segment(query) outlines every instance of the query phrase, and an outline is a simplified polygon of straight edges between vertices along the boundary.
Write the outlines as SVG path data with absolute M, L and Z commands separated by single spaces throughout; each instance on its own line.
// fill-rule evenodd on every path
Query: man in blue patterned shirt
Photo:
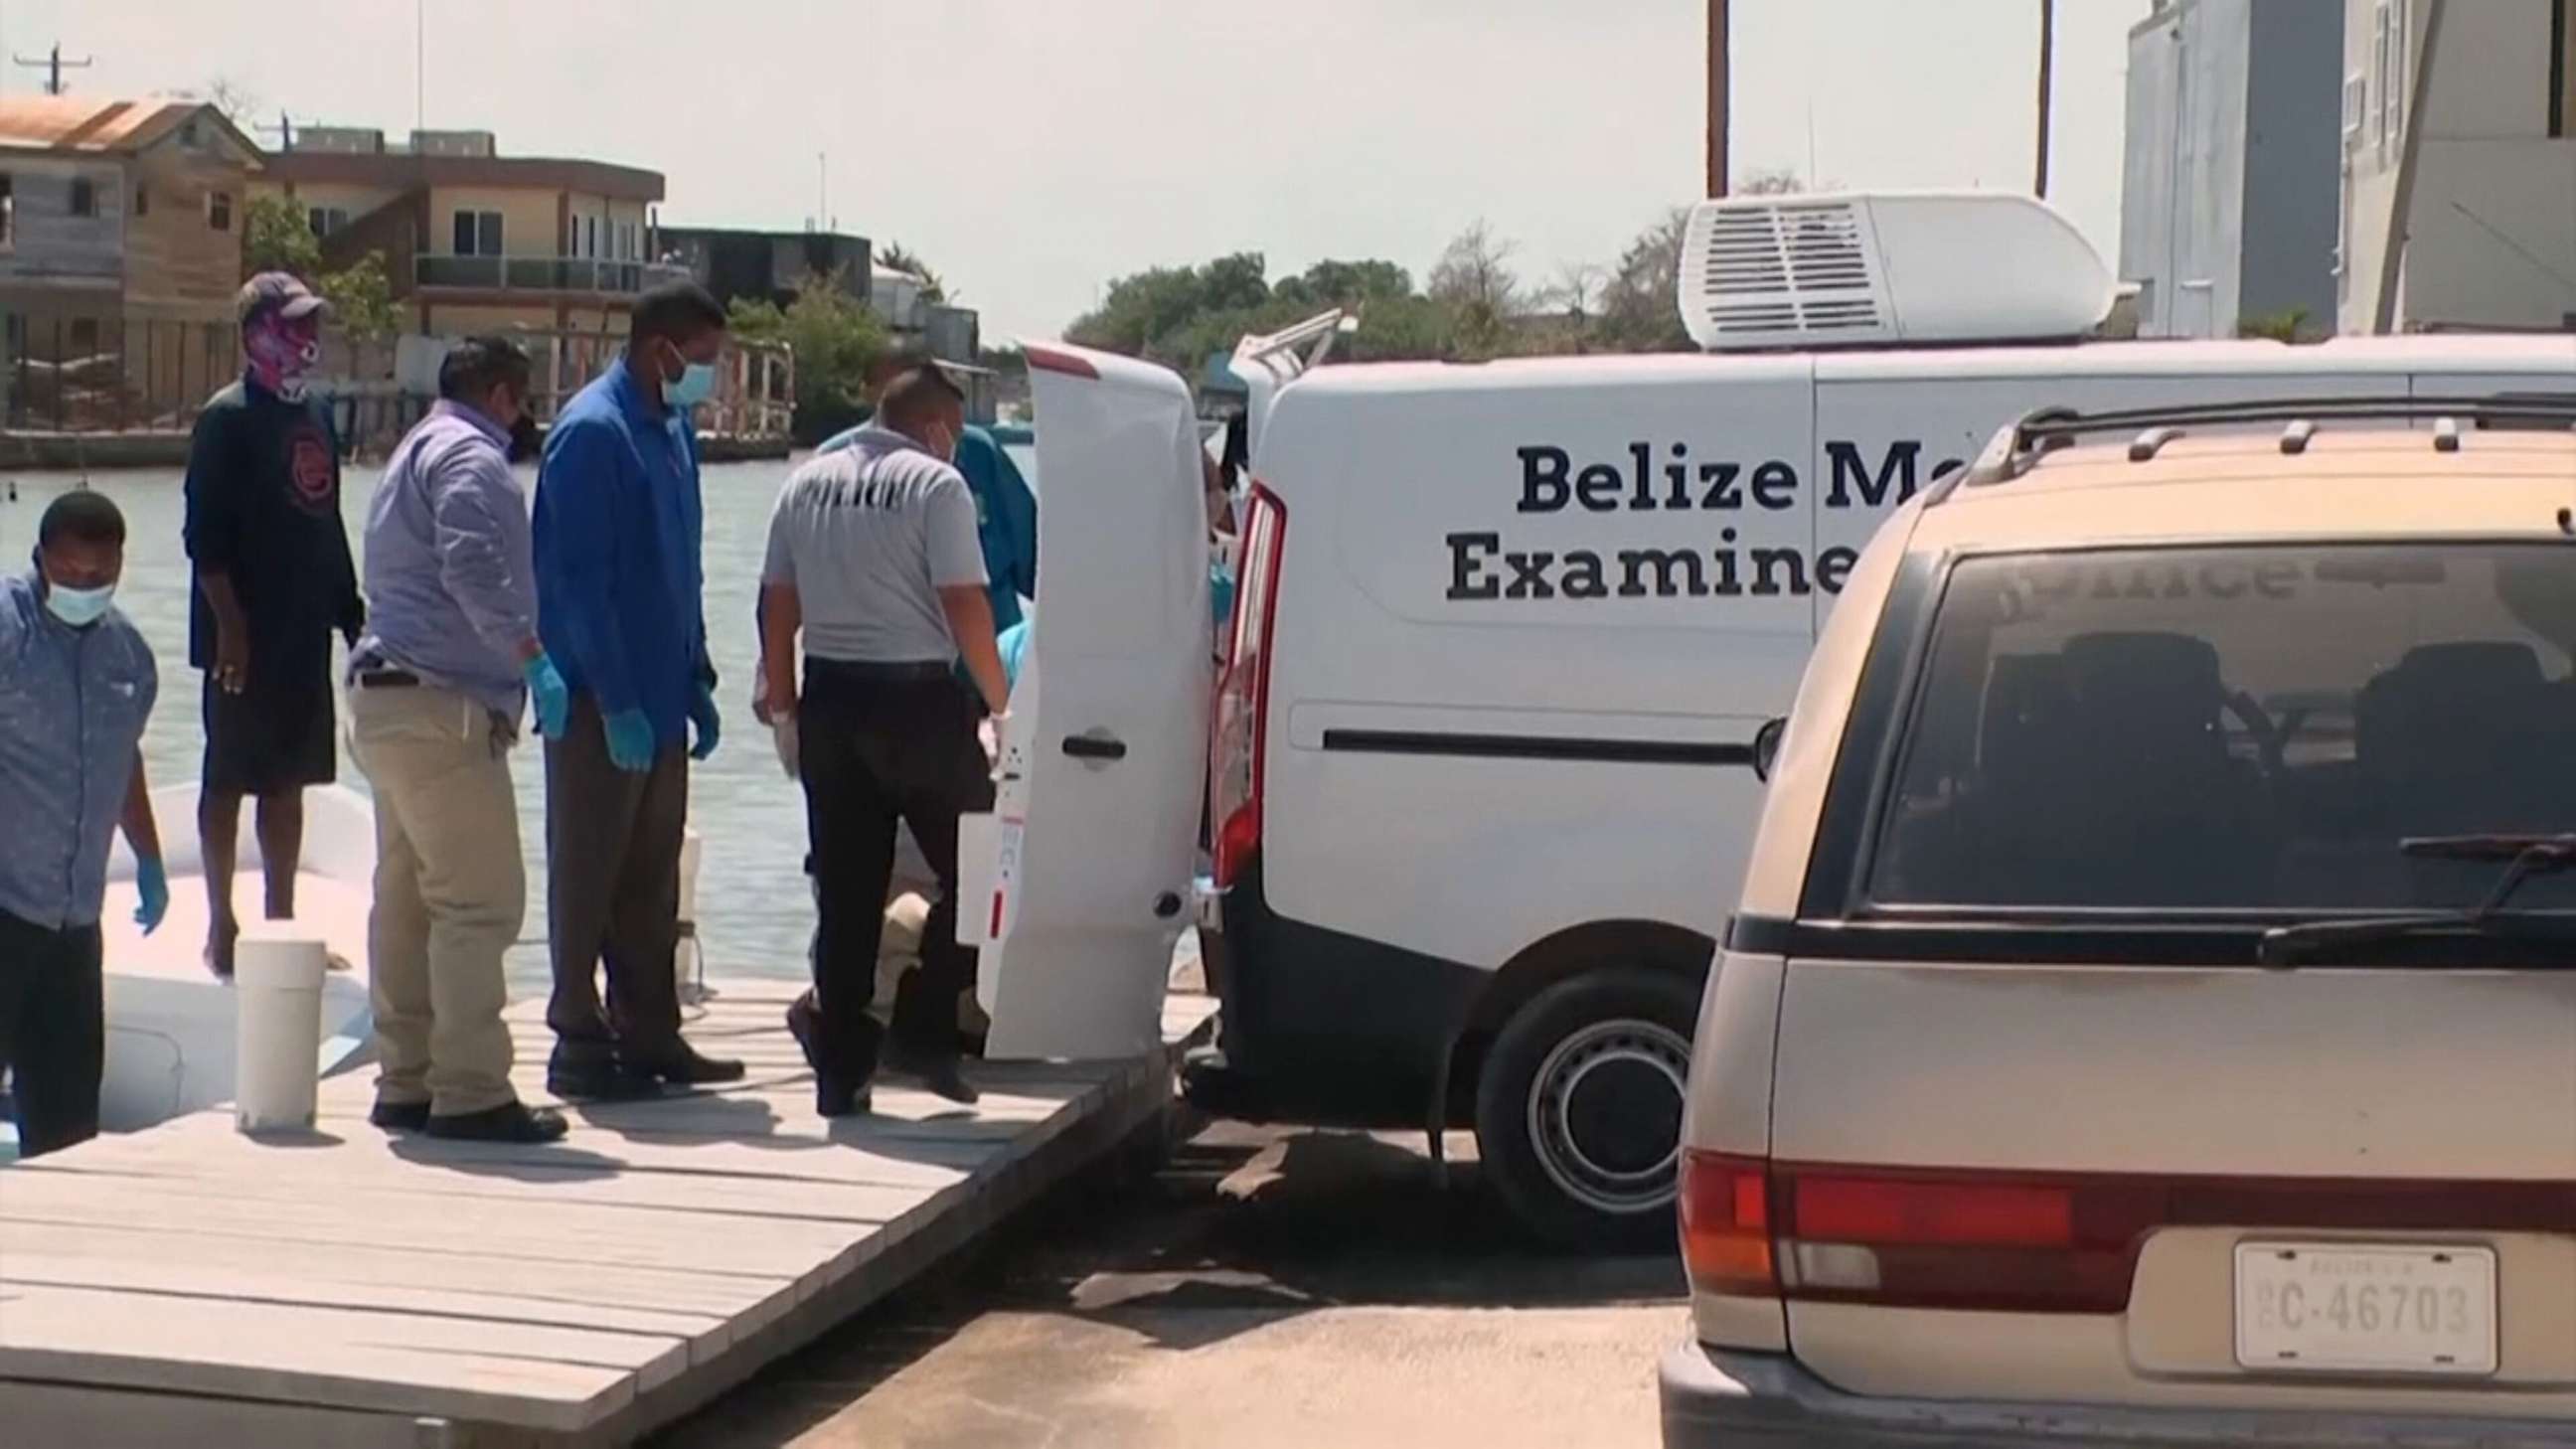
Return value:
M 97 1133 L 104 1040 L 101 916 L 112 834 L 121 823 L 137 861 L 138 921 L 148 932 L 158 926 L 168 905 L 168 888 L 138 744 L 157 696 L 156 664 L 143 637 L 110 601 L 121 575 L 125 524 L 115 505 L 101 494 L 79 490 L 56 499 L 42 516 L 33 573 L 0 580 L 0 822 L 0 1017 L 0 1066 L 11 1073 L 20 1156 L 33 1157 L 84 1141 Z

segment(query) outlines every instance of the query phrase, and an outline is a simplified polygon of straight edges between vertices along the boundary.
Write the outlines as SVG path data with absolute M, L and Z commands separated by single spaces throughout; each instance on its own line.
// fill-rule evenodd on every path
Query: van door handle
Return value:
M 1123 760 L 1127 754 L 1127 745 L 1115 737 L 1102 734 L 1067 736 L 1062 742 L 1063 753 L 1071 758 L 1087 761 L 1110 762 Z

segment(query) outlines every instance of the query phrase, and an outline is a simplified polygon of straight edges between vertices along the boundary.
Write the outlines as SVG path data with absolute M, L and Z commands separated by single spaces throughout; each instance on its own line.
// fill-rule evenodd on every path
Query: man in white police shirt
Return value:
M 1008 706 L 973 495 L 951 459 L 964 424 L 962 392 L 933 365 L 914 365 L 883 391 L 875 421 L 847 449 L 815 457 L 786 482 L 771 520 L 761 605 L 767 708 L 796 731 L 820 919 L 813 964 L 814 990 L 791 1007 L 787 1019 L 816 1073 L 818 1110 L 828 1117 L 863 1111 L 879 1059 L 956 1102 L 978 1096 L 958 1070 L 957 1000 L 972 983 L 973 952 L 955 939 L 958 817 L 991 807 L 989 763 L 977 736 L 978 706 L 998 717 Z M 898 821 L 909 827 L 939 882 L 939 898 L 923 931 L 922 962 L 899 987 L 886 1042 L 869 1012 Z M 801 696 L 793 675 L 799 631 L 808 654 Z M 955 677 L 961 659 L 973 692 Z

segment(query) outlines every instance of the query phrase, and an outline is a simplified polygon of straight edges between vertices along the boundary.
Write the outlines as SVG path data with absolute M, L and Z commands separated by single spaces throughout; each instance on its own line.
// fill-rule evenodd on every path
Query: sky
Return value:
M 981 309 L 986 342 L 1056 335 L 1119 275 L 1248 249 L 1266 254 L 1274 279 L 1324 257 L 1387 257 L 1422 275 L 1451 236 L 1480 218 L 1513 243 L 1520 273 L 1543 283 L 1568 264 L 1608 262 L 1665 207 L 1697 196 L 1703 172 L 1704 0 L 425 0 L 138 0 L 0 0 L 0 43 L 19 56 L 61 46 L 95 65 L 66 75 L 75 93 L 128 96 L 230 83 L 301 122 L 409 129 L 421 98 L 430 127 L 494 130 L 504 154 L 582 156 L 664 172 L 667 223 L 801 229 L 823 206 L 842 230 L 913 247 L 946 277 L 955 299 Z M 2032 0 L 1734 0 L 1734 173 L 1781 168 L 1840 187 L 2031 185 L 2038 5 Z M 2053 198 L 2116 264 L 2126 34 L 2149 0 L 2060 0 Z M 0 93 L 27 94 L 39 76 L 11 66 Z

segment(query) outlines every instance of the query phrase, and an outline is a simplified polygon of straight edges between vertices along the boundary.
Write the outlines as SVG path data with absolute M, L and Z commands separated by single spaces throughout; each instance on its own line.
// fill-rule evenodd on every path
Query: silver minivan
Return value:
M 1890 521 L 1851 576 L 1780 738 L 1748 879 L 1701 1010 L 1683 1139 L 1682 1234 L 1695 1327 L 1662 1367 L 1666 1443 L 2502 1444 L 2576 1437 L 2576 519 L 2576 401 L 2403 399 L 2102 417 L 2038 414 Z

